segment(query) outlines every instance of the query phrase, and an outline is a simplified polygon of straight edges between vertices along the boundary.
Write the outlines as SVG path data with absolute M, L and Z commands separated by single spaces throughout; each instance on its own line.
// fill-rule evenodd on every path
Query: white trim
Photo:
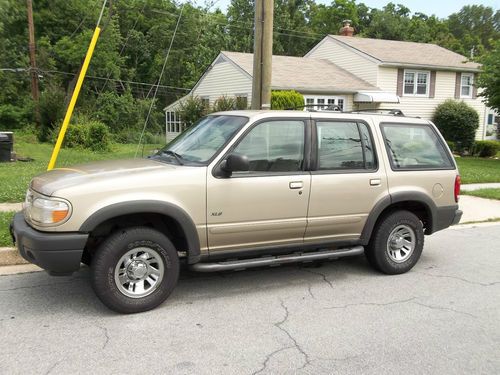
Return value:
M 404 70 L 403 79 L 403 85 L 402 96 L 413 97 L 429 97 L 430 87 L 430 80 L 431 72 L 427 70 L 418 70 L 406 69 Z M 405 93 L 405 78 L 407 73 L 413 73 L 414 75 L 413 90 L 413 94 Z M 417 94 L 418 82 L 418 75 L 421 74 L 426 74 L 427 78 L 426 79 L 426 93 L 424 94 Z
M 406 68 L 416 70 L 440 70 L 444 71 L 475 72 L 480 72 L 481 70 L 480 68 L 464 67 L 451 66 L 437 65 L 418 64 L 404 63 L 394 63 L 384 62 L 379 65 L 380 67 L 401 68 Z
M 463 99 L 472 99 L 473 95 L 474 78 L 474 74 L 472 73 L 461 73 L 460 80 L 460 98 Z M 466 76 L 470 77 L 470 85 L 465 86 L 464 84 L 463 86 L 463 80 L 464 76 Z M 464 87 L 469 87 L 469 95 L 463 95 L 462 92 L 462 88 Z

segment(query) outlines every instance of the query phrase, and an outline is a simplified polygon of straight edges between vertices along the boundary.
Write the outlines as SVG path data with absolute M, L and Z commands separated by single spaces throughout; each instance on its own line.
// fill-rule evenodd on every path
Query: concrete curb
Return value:
M 17 265 L 28 264 L 28 262 L 22 258 L 17 249 L 15 248 L 3 247 L 5 248 L 0 248 L 0 267 L 7 266 Z
M 15 212 L 23 210 L 22 209 L 22 203 L 0 203 L 0 212 L 8 212 L 15 211 Z

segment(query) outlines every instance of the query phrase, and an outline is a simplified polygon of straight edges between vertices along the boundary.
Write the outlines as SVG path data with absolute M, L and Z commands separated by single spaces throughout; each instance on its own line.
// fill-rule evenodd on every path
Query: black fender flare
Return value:
M 425 207 L 430 220 L 429 227 L 426 228 L 426 234 L 431 234 L 435 231 L 435 227 L 437 222 L 438 210 L 432 199 L 427 195 L 421 192 L 415 191 L 410 191 L 406 192 L 397 192 L 384 197 L 377 202 L 369 214 L 362 232 L 361 235 L 360 240 L 363 245 L 367 245 L 370 240 L 372 232 L 377 221 L 384 210 L 394 204 L 400 202 L 409 201 L 421 203 Z
M 175 205 L 167 202 L 150 200 L 142 200 L 138 201 L 131 201 L 116 203 L 100 209 L 87 218 L 84 223 L 80 226 L 79 232 L 88 233 L 95 229 L 102 223 L 113 218 L 129 214 L 154 213 L 168 216 L 177 221 L 185 233 L 188 246 L 188 263 L 191 264 L 198 262 L 201 257 L 200 252 L 200 243 L 196 227 L 193 221 L 186 211 Z

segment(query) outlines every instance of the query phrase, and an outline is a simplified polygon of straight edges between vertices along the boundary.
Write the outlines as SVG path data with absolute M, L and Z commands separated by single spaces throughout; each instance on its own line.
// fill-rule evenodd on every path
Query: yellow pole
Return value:
M 55 165 L 68 125 L 70 120 L 82 85 L 96 45 L 98 37 L 100 33 L 101 29 L 97 26 L 94 32 L 81 70 L 66 113 L 50 160 L 47 170 L 49 171 L 53 169 Z

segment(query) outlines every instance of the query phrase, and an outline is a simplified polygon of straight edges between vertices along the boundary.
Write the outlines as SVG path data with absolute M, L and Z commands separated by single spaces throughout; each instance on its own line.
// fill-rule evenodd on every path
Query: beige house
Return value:
M 345 36 L 328 35 L 303 57 L 273 56 L 272 79 L 272 90 L 295 90 L 304 95 L 305 105 L 335 105 L 346 111 L 369 109 L 400 109 L 406 115 L 431 119 L 436 107 L 447 99 L 463 100 L 478 111 L 480 118 L 480 126 L 477 132 L 477 139 L 486 139 L 488 132 L 488 123 L 493 122 L 494 116 L 477 95 L 477 90 L 474 84 L 481 65 L 469 61 L 463 56 L 433 44 L 394 41 Z M 234 97 L 250 106 L 252 91 L 253 54 L 222 51 L 199 80 L 188 95 L 165 108 L 166 118 L 167 141 L 173 139 L 184 127 L 176 111 L 180 103 L 188 96 L 198 96 L 209 105 L 222 96 Z
M 491 112 L 477 95 L 477 89 L 474 84 L 481 66 L 476 63 L 467 61 L 466 57 L 436 45 L 421 43 L 384 40 L 344 36 L 328 35 L 304 57 L 326 59 L 331 61 L 384 91 L 397 94 L 400 100 L 399 108 L 408 116 L 419 116 L 424 118 L 431 119 L 437 106 L 447 99 L 463 100 L 469 105 L 477 110 L 480 117 L 480 126 L 477 132 L 477 139 L 485 139 L 488 122 L 492 124 L 493 118 Z M 359 108 L 387 108 L 386 103 L 373 103 L 360 106 Z

